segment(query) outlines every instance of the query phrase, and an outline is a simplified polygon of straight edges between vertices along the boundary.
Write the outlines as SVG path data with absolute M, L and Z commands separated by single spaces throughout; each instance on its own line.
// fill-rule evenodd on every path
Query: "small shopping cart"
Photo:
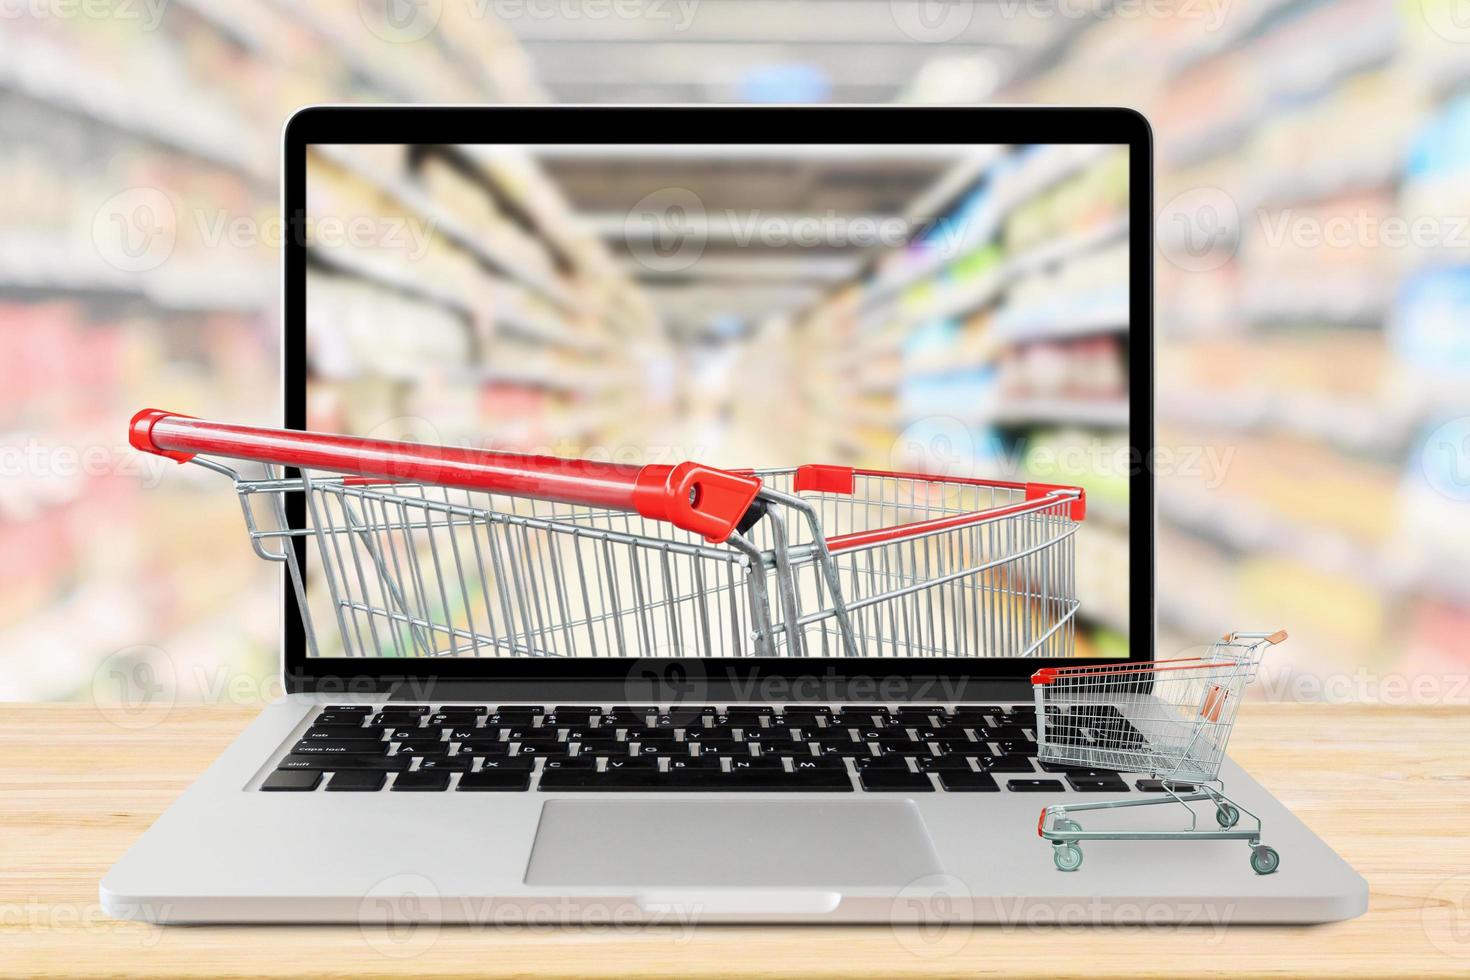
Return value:
M 1250 865 L 1259 875 L 1274 873 L 1280 864 L 1277 850 L 1261 843 L 1261 819 L 1225 795 L 1219 774 L 1242 694 L 1255 675 L 1264 650 L 1287 639 L 1284 630 L 1273 633 L 1233 632 L 1213 643 L 1203 655 L 1110 666 L 1043 668 L 1032 675 L 1037 723 L 1038 761 L 1079 769 L 1148 774 L 1157 793 L 1120 800 L 1047 806 L 1038 821 L 1038 835 L 1052 842 L 1055 866 L 1062 871 L 1076 871 L 1083 861 L 1081 842 L 1095 840 L 1246 840 L 1251 848 Z M 1189 825 L 1176 830 L 1083 830 L 1069 813 L 1176 803 L 1188 812 Z M 1190 804 L 1205 801 L 1213 805 L 1216 828 L 1200 828 L 1198 812 Z M 1244 813 L 1251 826 L 1237 827 Z
M 1085 513 L 1085 494 L 1077 487 L 897 473 L 821 465 L 765 470 L 723 470 L 692 462 L 637 466 L 226 424 L 146 408 L 131 421 L 130 441 L 136 448 L 206 467 L 233 480 L 255 553 L 285 566 L 303 619 L 310 655 L 418 657 L 763 657 L 1068 656 L 1074 651 L 1076 611 L 1073 537 Z M 336 620 L 337 642 L 330 650 L 312 627 L 314 616 Z M 247 478 L 220 458 L 261 463 L 263 476 Z

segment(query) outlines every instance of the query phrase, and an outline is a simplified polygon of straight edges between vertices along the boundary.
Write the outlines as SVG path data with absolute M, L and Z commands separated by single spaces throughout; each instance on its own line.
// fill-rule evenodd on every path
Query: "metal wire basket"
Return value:
M 1037 760 L 1084 771 L 1103 770 L 1146 774 L 1157 778 L 1158 795 L 1092 803 L 1049 806 L 1042 811 L 1037 832 L 1054 844 L 1054 859 L 1059 870 L 1074 871 L 1082 862 L 1082 840 L 1244 839 L 1251 845 L 1251 867 L 1261 874 L 1273 873 L 1280 863 L 1276 850 L 1260 843 L 1261 821 L 1225 794 L 1219 775 L 1244 691 L 1257 672 L 1264 650 L 1287 639 L 1284 630 L 1273 633 L 1234 632 L 1224 635 L 1199 656 L 1113 665 L 1041 668 L 1032 677 L 1036 708 Z M 1189 827 L 1174 831 L 1113 829 L 1085 831 L 1066 814 L 1160 804 L 1179 803 L 1189 813 Z M 1205 801 L 1213 805 L 1218 828 L 1200 829 L 1190 803 Z M 1243 812 L 1254 824 L 1236 829 Z
M 1075 637 L 1074 534 L 1086 511 L 1083 490 L 1059 485 L 951 478 L 817 465 L 767 470 L 721 470 L 699 464 L 632 466 L 224 424 L 148 409 L 134 416 L 129 439 L 136 448 L 205 466 L 233 480 L 256 554 L 285 565 L 303 615 L 311 655 L 323 655 L 306 592 L 306 568 L 325 583 L 342 655 L 416 657 L 940 656 L 999 657 L 1071 655 Z M 207 456 L 263 463 L 265 476 L 253 479 Z M 304 500 L 305 526 L 290 526 L 287 502 L 294 495 Z

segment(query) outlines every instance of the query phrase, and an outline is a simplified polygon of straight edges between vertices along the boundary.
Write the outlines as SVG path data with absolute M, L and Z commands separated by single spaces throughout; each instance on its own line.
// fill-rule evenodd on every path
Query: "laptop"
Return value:
M 1126 832 L 1084 845 L 1086 863 L 1065 869 L 1037 828 L 1044 807 L 1170 792 L 1166 772 L 1095 770 L 1040 761 L 1033 677 L 1043 667 L 1126 667 L 1174 652 L 1154 649 L 1153 475 L 1074 460 L 1149 459 L 1152 446 L 1152 137 L 1132 110 L 1041 108 L 309 107 L 284 128 L 283 412 L 278 429 L 144 410 L 131 424 L 133 445 L 201 465 L 243 504 L 249 546 L 280 567 L 284 697 L 270 705 L 110 870 L 99 889 L 109 915 L 165 923 L 701 923 L 705 922 L 1300 923 L 1347 919 L 1366 910 L 1366 882 L 1253 777 L 1226 758 L 1218 778 L 1280 859 L 1261 874 L 1243 840 L 1149 841 L 1127 835 L 1215 819 L 1182 803 L 1087 814 L 1089 826 Z M 464 414 L 532 420 L 604 404 L 585 394 L 626 359 L 605 345 L 746 336 L 750 350 L 780 331 L 803 330 L 832 363 L 757 361 L 759 378 L 794 369 L 814 401 L 845 411 L 833 385 L 875 388 L 902 374 L 896 411 L 911 423 L 884 466 L 862 465 L 864 419 L 835 419 L 834 458 L 790 458 L 788 409 L 751 380 L 756 445 L 708 442 L 700 456 L 572 458 L 486 442 L 456 427 Z M 690 383 L 672 396 L 668 369 L 618 374 L 630 426 L 694 419 L 715 382 Z M 690 277 L 727 280 L 726 304 L 746 315 L 711 320 L 686 305 Z M 1090 745 L 1132 725 L 1104 703 L 1059 726 Z M 812 278 L 770 297 L 772 257 Z M 556 346 L 578 346 L 593 369 L 570 381 Z M 349 234 L 362 208 L 389 218 L 366 242 Z M 375 397 L 408 391 L 395 416 Z M 639 308 L 627 279 L 663 309 Z M 796 234 L 808 218 L 820 231 L 811 246 Z M 708 409 L 716 434 L 734 408 Z

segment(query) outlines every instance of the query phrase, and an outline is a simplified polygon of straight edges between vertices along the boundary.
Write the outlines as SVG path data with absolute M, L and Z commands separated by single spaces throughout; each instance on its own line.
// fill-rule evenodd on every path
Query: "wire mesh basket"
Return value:
M 1086 512 L 1083 490 L 1060 485 L 937 477 L 819 465 L 763 470 L 723 470 L 696 464 L 632 466 L 232 425 L 146 409 L 133 418 L 130 439 L 137 448 L 205 466 L 233 480 L 256 554 L 285 565 L 303 615 L 311 655 L 328 649 L 313 624 L 313 608 L 336 623 L 336 655 L 416 657 L 716 657 L 1068 656 L 1075 641 L 1074 535 Z M 329 608 L 307 603 L 307 576 L 326 585 Z M 247 478 L 219 458 L 263 463 L 264 477 Z M 298 499 L 304 520 L 287 520 Z

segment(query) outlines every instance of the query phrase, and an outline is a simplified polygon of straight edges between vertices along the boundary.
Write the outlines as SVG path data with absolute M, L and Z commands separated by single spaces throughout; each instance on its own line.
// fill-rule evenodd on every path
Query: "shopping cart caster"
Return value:
M 1078 845 L 1070 843 L 1055 844 L 1053 853 L 1055 865 L 1059 871 L 1070 872 L 1077 870 L 1082 865 L 1083 857 L 1081 849 Z
M 1239 809 L 1228 803 L 1222 803 L 1217 807 L 1216 816 L 1217 822 L 1222 829 L 1228 829 L 1234 826 L 1238 822 L 1240 815 Z
M 1079 823 L 1068 818 L 1060 818 L 1055 822 L 1054 831 L 1071 832 L 1079 831 L 1082 829 Z
M 1252 848 L 1250 863 L 1253 870 L 1260 875 L 1266 875 L 1274 873 L 1279 867 L 1280 860 L 1278 852 L 1273 848 L 1267 845 L 1255 844 Z

